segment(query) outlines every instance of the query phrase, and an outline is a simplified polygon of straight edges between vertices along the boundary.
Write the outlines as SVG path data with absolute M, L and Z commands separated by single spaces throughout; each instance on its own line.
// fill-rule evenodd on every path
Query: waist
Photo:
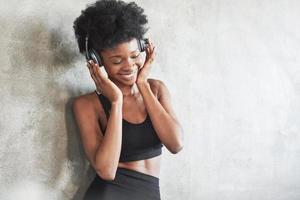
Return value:
M 118 167 L 136 171 L 141 173 L 159 178 L 160 172 L 161 155 L 155 157 L 143 160 L 132 161 L 128 162 L 119 162 Z

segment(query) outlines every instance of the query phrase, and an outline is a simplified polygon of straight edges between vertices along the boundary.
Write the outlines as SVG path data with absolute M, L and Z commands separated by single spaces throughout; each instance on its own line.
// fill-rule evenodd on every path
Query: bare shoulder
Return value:
M 80 109 L 81 112 L 87 112 L 91 113 L 96 114 L 97 106 L 96 97 L 97 97 L 93 91 L 92 93 L 90 93 L 78 96 L 74 98 L 72 106 L 73 108 Z
M 156 79 L 151 79 L 153 78 L 149 79 L 148 80 L 148 81 L 153 92 L 154 92 L 154 90 L 157 95 L 158 99 L 159 99 L 161 95 L 164 91 L 165 88 L 166 90 L 166 86 L 165 84 L 162 80 Z
M 94 99 L 95 93 L 93 92 L 85 94 L 75 97 L 74 100 L 75 102 L 75 100 L 78 101 L 87 101 L 85 102 L 89 101 L 92 101 L 93 97 Z
M 168 113 L 177 121 L 178 121 L 178 119 L 173 108 L 171 101 L 171 95 L 169 91 L 169 90 L 164 82 L 160 80 L 156 79 L 147 79 L 149 80 L 149 84 L 156 88 L 158 96 L 158 100 L 163 107 L 166 111 Z
M 162 86 L 163 85 L 164 85 L 163 81 L 162 81 L 158 79 L 149 78 L 148 81 L 150 85 L 152 92 L 159 98 L 161 94 L 160 93 L 160 89 Z
M 157 86 L 155 87 L 159 86 L 160 83 L 161 85 L 162 81 L 158 79 L 148 78 L 150 79 L 147 79 L 150 85 L 153 86 Z

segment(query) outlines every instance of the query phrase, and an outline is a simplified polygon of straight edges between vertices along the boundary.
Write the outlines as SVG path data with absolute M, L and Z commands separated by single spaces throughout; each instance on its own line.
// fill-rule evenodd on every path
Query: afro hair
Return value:
M 146 26 L 148 22 L 146 15 L 143 13 L 144 9 L 138 6 L 135 2 L 125 3 L 124 1 L 116 0 L 99 0 L 94 3 L 87 5 L 86 9 L 81 11 L 81 15 L 74 20 L 73 26 L 80 53 L 85 53 L 85 38 L 88 33 L 89 39 L 89 47 L 94 49 L 99 52 L 100 51 L 107 48 L 113 48 L 118 44 L 123 42 L 127 42 L 134 38 L 138 39 L 142 39 L 144 35 L 148 30 Z

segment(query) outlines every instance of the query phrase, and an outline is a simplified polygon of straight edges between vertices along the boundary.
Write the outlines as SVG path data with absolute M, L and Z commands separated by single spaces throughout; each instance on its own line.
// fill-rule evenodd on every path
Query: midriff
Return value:
M 119 162 L 118 167 L 125 168 L 133 170 L 159 178 L 160 171 L 160 167 L 161 155 L 155 157 L 143 160 L 134 161 L 126 162 Z

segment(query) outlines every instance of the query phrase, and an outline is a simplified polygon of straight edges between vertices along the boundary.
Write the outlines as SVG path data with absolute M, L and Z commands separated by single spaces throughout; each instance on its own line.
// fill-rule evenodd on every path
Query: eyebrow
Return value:
M 110 56 L 109 58 L 116 57 L 121 57 L 121 55 L 112 55 L 114 56 Z M 131 52 L 132 53 L 138 50 L 138 49 L 135 50 Z

